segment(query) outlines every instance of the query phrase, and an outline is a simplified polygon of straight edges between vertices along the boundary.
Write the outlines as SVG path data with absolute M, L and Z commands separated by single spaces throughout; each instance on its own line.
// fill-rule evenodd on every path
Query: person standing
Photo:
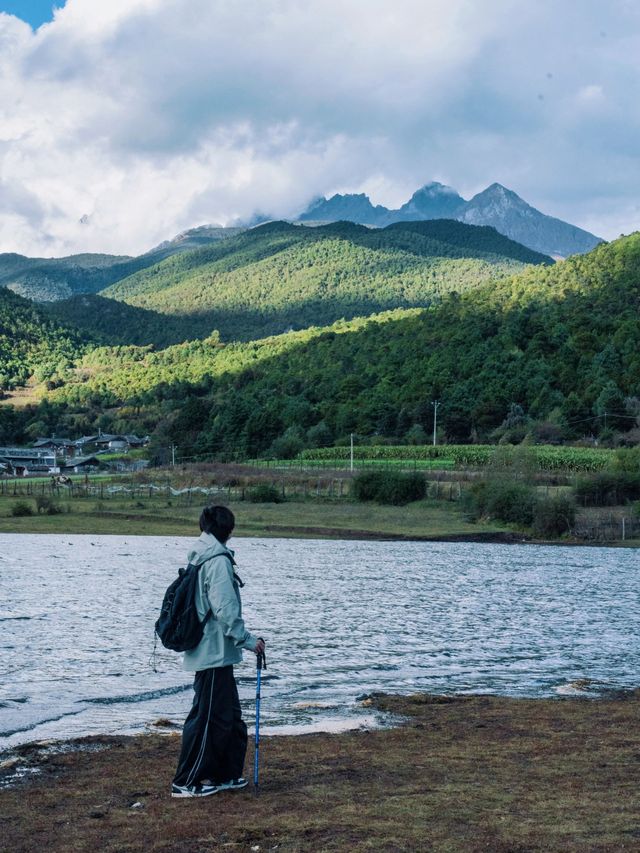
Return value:
M 188 556 L 189 564 L 200 565 L 196 590 L 196 603 L 199 619 L 205 623 L 202 639 L 196 647 L 184 653 L 184 669 L 194 672 L 194 701 L 183 728 L 181 751 L 171 790 L 172 797 L 181 798 L 210 796 L 221 790 L 241 789 L 249 783 L 242 776 L 247 745 L 247 728 L 243 720 L 233 668 L 242 658 L 242 649 L 261 654 L 265 650 L 264 640 L 254 636 L 246 629 L 242 616 L 240 589 L 242 582 L 234 570 L 234 552 L 226 545 L 235 525 L 234 515 L 226 506 L 214 506 L 203 509 L 200 518 L 201 535 Z

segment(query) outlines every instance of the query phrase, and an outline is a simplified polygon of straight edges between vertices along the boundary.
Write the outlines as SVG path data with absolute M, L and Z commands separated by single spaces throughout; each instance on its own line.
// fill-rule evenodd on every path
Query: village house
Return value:
M 60 468 L 57 462 L 55 455 L 52 451 L 32 448 L 0 447 L 0 464 L 6 467 L 6 473 L 15 476 L 26 476 L 30 474 L 43 473 L 56 474 L 60 472 Z
M 71 459 L 66 462 L 60 467 L 63 474 L 76 473 L 83 473 L 97 470 L 103 466 L 98 456 L 93 455 L 82 457 L 78 456 Z
M 69 439 L 50 437 L 52 438 L 39 438 L 34 442 L 33 449 L 52 451 L 57 456 L 61 456 L 65 458 L 75 455 L 76 449 L 76 445 L 74 441 Z
M 94 442 L 97 447 L 102 450 L 107 450 L 115 452 L 120 451 L 126 452 L 130 449 L 136 449 L 146 446 L 149 440 L 147 435 L 144 439 L 134 435 L 114 434 L 101 434 Z

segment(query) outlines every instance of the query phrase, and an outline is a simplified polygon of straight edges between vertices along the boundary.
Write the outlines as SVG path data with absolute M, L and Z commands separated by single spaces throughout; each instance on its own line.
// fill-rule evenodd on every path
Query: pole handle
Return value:
M 266 653 L 263 651 L 257 654 L 257 670 L 267 669 Z M 265 642 L 263 638 L 259 638 L 263 643 Z

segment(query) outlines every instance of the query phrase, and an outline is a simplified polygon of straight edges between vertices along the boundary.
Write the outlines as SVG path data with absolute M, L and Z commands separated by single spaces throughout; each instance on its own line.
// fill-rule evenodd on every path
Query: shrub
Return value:
M 11 515 L 14 517 L 21 517 L 32 516 L 34 512 L 32 505 L 24 501 L 20 501 L 13 504 L 11 508 Z
M 276 459 L 293 459 L 304 449 L 304 440 L 299 431 L 296 427 L 289 427 L 284 434 L 273 441 L 267 455 Z
M 283 503 L 285 499 L 282 493 L 274 484 L 262 483 L 245 490 L 245 500 L 255 503 Z
M 490 517 L 505 522 L 528 526 L 533 522 L 536 504 L 535 490 L 526 484 L 500 479 L 486 479 L 473 484 L 470 489 L 464 492 L 461 499 L 463 511 L 468 520 L 477 520 L 484 516 Z
M 536 535 L 542 537 L 559 536 L 570 531 L 575 523 L 576 508 L 573 499 L 566 495 L 560 495 L 553 497 L 539 499 L 535 508 L 533 528 Z
M 406 473 L 391 471 L 378 470 L 361 472 L 353 479 L 353 493 L 355 498 L 360 501 L 375 501 L 382 504 L 399 505 L 404 505 L 410 502 L 423 499 L 426 494 L 426 482 L 424 476 L 418 472 Z
M 426 432 L 421 424 L 414 424 L 409 429 L 405 435 L 405 441 L 410 445 L 425 445 L 428 439 Z
M 460 504 L 465 520 L 473 522 L 477 521 L 485 514 L 486 508 L 486 502 L 487 482 L 483 480 L 472 484 L 470 488 L 464 490 L 461 495 L 460 500 Z M 437 495 L 437 486 L 435 494 Z
M 36 496 L 36 506 L 38 514 L 45 513 L 43 514 L 52 515 L 61 514 L 63 510 L 58 503 L 54 501 L 48 496 Z
M 620 449 L 615 452 L 615 465 L 616 469 L 633 473 L 640 472 L 640 445 L 635 447 L 627 449 Z
M 535 489 L 522 483 L 516 483 L 501 481 L 489 481 L 486 496 L 486 512 L 489 516 L 508 523 L 513 523 L 526 526 L 530 525 L 533 521 L 536 503 Z

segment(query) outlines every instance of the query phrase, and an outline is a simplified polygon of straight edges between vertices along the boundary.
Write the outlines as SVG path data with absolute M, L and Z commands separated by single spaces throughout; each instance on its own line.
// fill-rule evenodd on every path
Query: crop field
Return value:
M 359 445 L 354 447 L 354 463 L 404 463 L 422 467 L 422 463 L 433 463 L 433 467 L 484 467 L 491 464 L 506 466 L 520 464 L 530 464 L 539 470 L 548 471 L 595 472 L 612 467 L 620 455 L 632 451 L 617 451 L 609 449 L 550 446 L 475 445 L 369 446 Z M 324 462 L 343 467 L 350 462 L 350 448 L 346 446 L 302 451 L 299 458 L 305 464 Z
M 418 459 L 410 458 L 378 458 L 354 457 L 353 466 L 354 471 L 365 469 L 378 468 L 393 468 L 402 470 L 413 469 L 432 471 L 454 468 L 456 464 L 453 458 L 447 458 L 443 457 Z M 350 458 L 348 454 L 347 457 L 311 458 L 304 456 L 293 459 L 271 460 L 254 460 L 250 463 L 256 467 L 271 469 L 298 470 L 325 469 L 350 470 Z

